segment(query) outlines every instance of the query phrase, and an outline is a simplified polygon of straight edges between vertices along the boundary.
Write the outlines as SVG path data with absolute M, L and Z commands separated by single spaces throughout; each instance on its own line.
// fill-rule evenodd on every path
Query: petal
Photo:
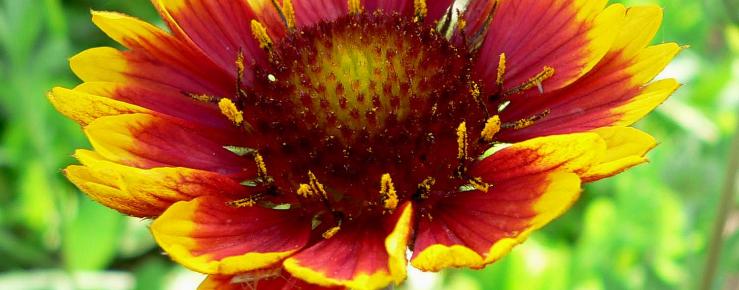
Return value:
M 222 1 L 192 0 L 156 0 L 152 1 L 163 18 L 179 38 L 191 41 L 222 67 L 235 71 L 235 62 L 239 50 L 242 49 L 247 59 L 246 63 L 258 63 L 265 64 L 267 59 L 265 51 L 260 48 L 258 43 L 253 37 L 250 24 L 252 20 L 260 21 L 267 29 L 273 39 L 281 38 L 285 32 L 284 26 L 270 0 L 244 0 Z M 247 84 L 253 80 L 253 75 L 248 69 L 246 74 Z
M 615 175 L 637 165 L 647 162 L 646 153 L 657 145 L 656 140 L 651 136 L 639 130 L 629 127 L 604 127 L 593 131 L 601 136 L 606 142 L 607 146 L 607 150 L 598 161 L 598 164 L 589 169 L 581 176 L 584 182 L 590 182 Z
M 127 114 L 125 115 L 110 116 L 97 119 L 84 128 L 85 133 L 98 154 L 114 162 L 142 168 L 161 167 L 185 167 L 223 173 L 240 173 L 246 168 L 251 168 L 252 161 L 241 158 L 222 147 L 230 144 L 224 142 L 232 136 L 222 136 L 223 132 L 208 130 L 166 117 L 143 114 Z
M 580 188 L 580 180 L 576 174 L 559 171 L 550 172 L 518 177 L 499 179 L 488 192 L 477 191 L 461 192 L 437 204 L 427 215 L 420 218 L 414 252 L 411 262 L 414 267 L 426 271 L 437 271 L 450 267 L 467 267 L 480 268 L 499 259 L 510 251 L 512 247 L 523 242 L 533 231 L 540 228 L 565 212 L 579 198 Z
M 157 242 L 173 260 L 195 271 L 210 274 L 229 275 L 268 267 L 274 265 L 303 247 L 309 240 L 311 222 L 293 212 L 254 207 L 234 208 L 226 205 L 228 200 L 213 196 L 203 196 L 192 200 L 175 203 L 151 224 L 151 230 Z
M 295 10 L 296 20 L 299 26 L 310 26 L 322 21 L 330 21 L 342 16 L 348 14 L 348 0 L 292 0 Z
M 372 220 L 367 220 L 343 226 L 335 236 L 321 241 L 286 260 L 283 264 L 286 270 L 296 277 L 311 283 L 327 287 L 334 286 L 343 286 L 353 289 L 377 289 L 382 288 L 393 282 L 397 284 L 404 281 L 406 264 L 405 254 L 411 226 L 413 209 L 411 204 L 407 203 L 391 217 L 379 222 Z
M 539 136 L 587 131 L 596 128 L 608 126 L 627 126 L 640 119 L 662 102 L 679 87 L 678 83 L 671 79 L 659 81 L 644 86 L 660 72 L 682 48 L 673 43 L 646 47 L 660 23 L 662 14 L 661 9 L 654 7 L 635 7 L 628 10 L 625 25 L 608 54 L 604 58 L 592 71 L 574 83 L 560 90 L 511 104 L 500 117 L 505 121 L 519 120 L 549 110 L 551 114 L 533 125 L 519 130 L 503 130 L 498 136 L 502 141 L 513 142 Z
M 141 72 L 141 67 L 147 68 L 154 65 L 165 66 L 180 75 L 188 76 L 192 82 L 199 82 L 202 88 L 193 92 L 220 94 L 227 92 L 233 87 L 235 74 L 233 66 L 222 68 L 217 65 L 206 55 L 196 47 L 177 39 L 155 26 L 130 16 L 119 13 L 111 12 L 92 11 L 92 21 L 111 38 L 130 49 L 130 52 L 123 53 L 130 58 L 141 60 L 148 60 L 149 65 L 130 65 L 131 74 L 139 75 L 144 79 L 154 79 L 164 77 L 145 70 Z M 183 82 L 174 87 L 188 88 L 191 84 Z
M 198 290 L 242 290 L 246 289 L 259 290 L 305 290 L 346 289 L 338 287 L 324 287 L 307 283 L 294 277 L 279 267 L 268 269 L 258 270 L 232 275 L 225 276 L 221 275 L 209 275 L 198 288 Z
M 121 165 L 107 160 L 95 152 L 84 150 L 78 150 L 74 155 L 83 164 L 84 168 L 75 168 L 64 170 L 72 182 L 98 202 L 129 215 L 144 217 L 151 217 L 160 215 L 164 210 L 177 201 L 185 201 L 201 195 L 224 195 L 237 196 L 245 194 L 246 188 L 230 177 L 211 172 L 186 168 L 164 167 L 159 168 L 143 169 Z M 101 188 L 105 190 L 95 190 Z
M 381 10 L 389 14 L 396 12 L 402 15 L 411 16 L 415 13 L 414 0 L 365 0 L 364 3 L 365 11 L 372 12 L 376 10 Z M 447 11 L 454 1 L 450 0 L 424 0 L 426 4 L 427 13 L 425 22 L 432 23 L 440 19 Z
M 490 185 L 490 189 L 486 192 L 477 190 L 455 193 L 441 199 L 420 205 L 420 215 L 411 263 L 417 268 L 428 271 L 436 271 L 449 267 L 468 267 L 479 268 L 498 259 L 515 245 L 525 240 L 529 233 L 541 227 L 563 213 L 580 195 L 580 179 L 577 173 L 585 172 L 600 161 L 607 145 L 597 133 L 582 133 L 538 138 L 515 144 L 498 151 L 480 161 L 471 168 L 469 174 Z
M 217 83 L 207 78 L 202 78 L 162 62 L 149 55 L 135 51 L 122 52 L 110 47 L 99 47 L 86 50 L 70 58 L 70 67 L 77 76 L 84 81 L 98 81 L 140 85 L 148 87 L 154 90 L 167 90 L 221 96 L 231 92 L 233 85 L 223 82 Z
M 51 103 L 59 112 L 83 126 L 87 125 L 96 119 L 107 116 L 112 116 L 124 114 L 141 113 L 151 113 L 147 109 L 131 104 L 107 98 L 63 88 L 57 87 L 51 90 L 47 95 Z
M 544 91 L 552 91 L 568 85 L 589 71 L 605 54 L 614 41 L 617 29 L 622 24 L 625 8 L 620 5 L 613 5 L 604 10 L 607 0 L 552 0 L 548 1 L 530 0 L 515 1 L 511 0 L 501 0 L 498 7 L 480 52 L 480 57 L 475 68 L 478 77 L 482 80 L 481 84 L 487 93 L 495 92 L 499 57 L 502 53 L 506 54 L 507 62 L 504 81 L 504 89 L 510 89 L 520 85 L 539 73 L 546 66 L 554 68 L 554 75 L 543 82 Z M 526 94 L 515 97 L 524 98 L 538 93 L 530 89 Z
M 532 139 L 511 145 L 478 162 L 470 170 L 471 176 L 489 178 L 494 184 L 496 179 L 502 179 L 529 174 L 535 174 L 548 171 L 561 170 L 579 173 L 585 172 L 597 163 L 602 157 L 606 150 L 606 143 L 597 133 L 574 133 L 576 134 L 557 135 Z
M 217 128 L 226 129 L 233 127 L 232 122 L 227 119 L 214 104 L 200 102 L 185 96 L 181 92 L 177 92 L 170 90 L 154 90 L 140 85 L 106 82 L 86 82 L 74 88 L 74 92 L 91 94 L 97 96 L 102 96 L 143 107 L 153 111 L 187 121 Z

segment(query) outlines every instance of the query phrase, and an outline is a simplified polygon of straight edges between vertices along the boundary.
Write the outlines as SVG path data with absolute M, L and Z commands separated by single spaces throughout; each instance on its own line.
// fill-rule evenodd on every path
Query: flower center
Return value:
M 456 48 L 432 28 L 406 17 L 377 12 L 354 14 L 291 32 L 280 42 L 269 48 L 270 67 L 255 68 L 257 83 L 245 93 L 240 105 L 244 108 L 244 120 L 276 188 L 281 192 L 305 194 L 322 192 L 333 206 L 351 215 L 373 206 L 394 208 L 392 203 L 424 194 L 432 190 L 453 191 L 470 180 L 464 176 L 465 165 L 485 149 L 477 140 L 486 123 L 484 110 L 472 92 L 475 86 L 470 80 L 470 57 L 465 48 Z M 467 131 L 478 133 L 468 137 Z

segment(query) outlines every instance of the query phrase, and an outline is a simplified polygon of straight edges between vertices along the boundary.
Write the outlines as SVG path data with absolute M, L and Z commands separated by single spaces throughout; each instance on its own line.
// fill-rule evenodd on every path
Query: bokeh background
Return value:
M 734 188 L 726 188 L 729 180 L 739 178 L 729 167 L 731 151 L 739 151 L 739 143 L 731 143 L 736 134 L 739 111 L 739 0 L 662 0 L 657 1 L 617 1 L 631 5 L 654 3 L 664 6 L 665 22 L 654 42 L 675 41 L 690 46 L 663 72 L 663 77 L 675 77 L 685 84 L 670 100 L 638 125 L 658 138 L 662 144 L 650 153 L 651 163 L 589 186 L 575 208 L 500 261 L 480 271 L 452 270 L 435 275 L 412 271 L 405 289 L 739 289 L 739 199 Z M 54 111 L 44 95 L 53 85 L 71 87 L 79 83 L 67 67 L 67 58 L 86 48 L 105 45 L 116 46 L 90 22 L 89 9 L 122 11 L 161 24 L 147 0 L 0 0 L 0 290 L 62 289 L 179 290 L 194 289 L 201 277 L 171 263 L 156 246 L 149 235 L 146 220 L 125 217 L 88 199 L 63 178 L 60 169 L 74 162 L 71 153 L 77 147 L 89 147 L 78 126 Z

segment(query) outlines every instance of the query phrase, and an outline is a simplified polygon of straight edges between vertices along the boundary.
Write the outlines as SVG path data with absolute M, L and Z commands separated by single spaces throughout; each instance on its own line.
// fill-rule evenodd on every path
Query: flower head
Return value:
M 645 154 L 656 144 L 652 137 L 628 126 L 648 113 L 679 87 L 675 80 L 651 81 L 681 48 L 673 43 L 648 46 L 662 19 L 659 7 L 606 6 L 606 1 L 546 0 L 496 1 L 474 0 L 460 7 L 452 1 L 308 0 L 265 1 L 155 0 L 154 4 L 171 33 L 134 18 L 113 12 L 93 12 L 93 23 L 128 49 L 123 51 L 105 47 L 87 50 L 70 59 L 72 70 L 85 82 L 74 89 L 54 88 L 48 96 L 57 109 L 82 125 L 94 149 L 75 153 L 81 164 L 66 168 L 66 176 L 93 199 L 129 215 L 156 218 L 150 227 L 156 240 L 172 259 L 194 270 L 212 275 L 200 289 L 238 288 L 238 284 L 259 285 L 259 289 L 328 288 L 376 289 L 405 280 L 408 249 L 412 266 L 432 272 L 450 267 L 480 268 L 497 260 L 531 233 L 565 212 L 579 196 L 581 184 L 613 175 L 646 161 Z

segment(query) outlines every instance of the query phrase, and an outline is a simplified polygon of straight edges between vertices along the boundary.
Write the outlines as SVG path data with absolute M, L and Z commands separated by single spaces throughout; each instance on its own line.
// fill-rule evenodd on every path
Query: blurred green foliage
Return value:
M 587 186 L 582 199 L 568 214 L 540 232 L 499 262 L 480 271 L 453 270 L 432 276 L 412 271 L 408 289 L 697 289 L 704 267 L 711 229 L 715 221 L 722 182 L 727 176 L 726 169 L 732 136 L 737 133 L 739 100 L 739 0 L 663 0 L 658 1 L 619 1 L 631 5 L 654 2 L 665 8 L 665 22 L 655 42 L 674 41 L 691 46 L 664 73 L 664 77 L 677 77 L 685 86 L 663 106 L 637 125 L 655 136 L 662 143 L 650 155 L 651 162 L 613 178 Z M 65 180 L 60 169 L 74 162 L 71 156 L 75 148 L 89 147 L 78 126 L 54 111 L 44 96 L 46 91 L 56 85 L 72 87 L 78 82 L 67 67 L 66 59 L 81 50 L 99 45 L 115 45 L 90 23 L 89 9 L 122 11 L 161 24 L 147 0 L 0 0 L 0 204 L 0 289 L 129 289 L 146 290 L 169 289 L 193 289 L 198 278 L 169 262 L 156 247 L 149 235 L 146 221 L 124 217 L 87 199 Z M 718 272 L 711 289 L 739 289 L 739 200 L 735 197 L 732 202 Z

